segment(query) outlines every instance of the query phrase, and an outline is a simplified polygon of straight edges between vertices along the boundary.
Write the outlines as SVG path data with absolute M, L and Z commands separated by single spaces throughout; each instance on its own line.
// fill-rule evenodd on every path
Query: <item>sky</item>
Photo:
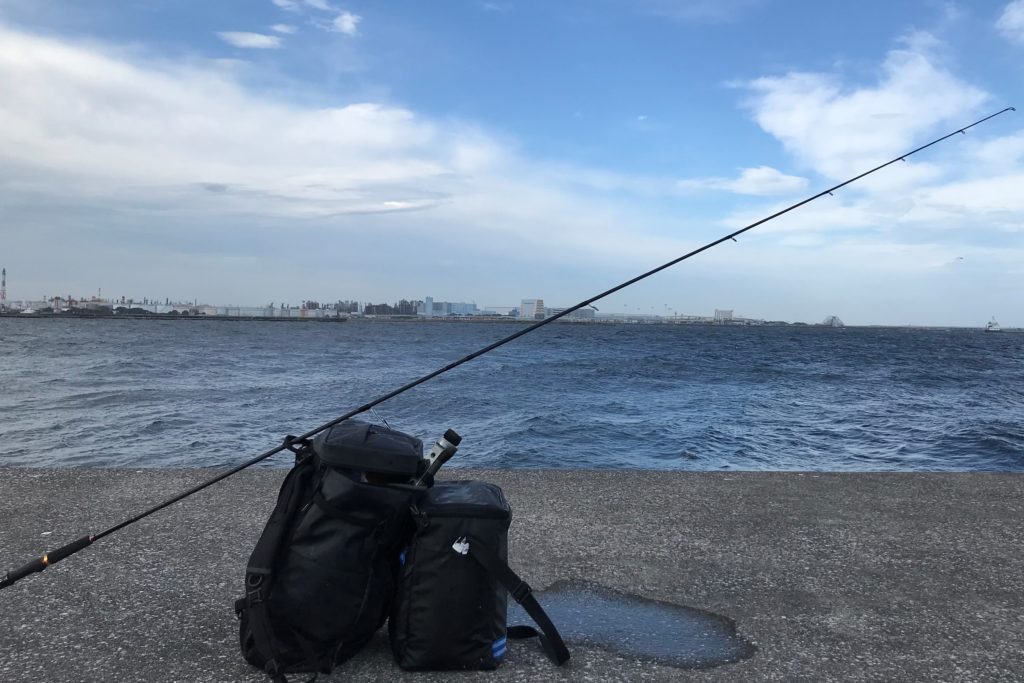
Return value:
M 720 307 L 751 318 L 814 322 L 836 314 L 848 324 L 981 326 L 994 315 L 1004 327 L 1024 325 L 1024 0 L 957 2 L 923 0 L 826 3 L 797 0 L 447 0 L 429 3 L 411 0 L 92 0 L 0 0 L 0 264 L 8 269 L 8 299 L 95 294 L 241 305 L 348 299 L 389 303 L 401 298 L 511 306 L 528 297 L 565 307 L 1004 107 L 1021 106 L 996 118 L 598 303 L 601 313 L 709 314 Z

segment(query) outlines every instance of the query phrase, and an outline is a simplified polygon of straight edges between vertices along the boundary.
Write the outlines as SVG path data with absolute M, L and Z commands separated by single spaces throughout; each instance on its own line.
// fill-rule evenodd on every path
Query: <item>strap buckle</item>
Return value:
M 259 603 L 263 601 L 263 577 L 257 574 L 249 574 L 246 578 L 246 603 L 251 606 Z
M 527 582 L 520 580 L 519 584 L 511 591 L 511 594 L 518 604 L 520 603 L 525 599 L 532 594 L 532 589 Z
M 295 454 L 296 465 L 310 455 L 309 443 L 311 442 L 307 439 L 301 439 L 292 435 L 286 435 L 283 440 L 283 445 L 285 449 L 290 451 Z

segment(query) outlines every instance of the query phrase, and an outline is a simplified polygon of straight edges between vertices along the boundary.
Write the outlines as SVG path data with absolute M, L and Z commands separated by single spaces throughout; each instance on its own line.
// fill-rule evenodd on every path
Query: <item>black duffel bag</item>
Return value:
M 409 508 L 421 490 L 407 484 L 422 468 L 422 444 L 419 439 L 382 427 L 349 420 L 320 435 L 313 443 L 291 442 L 297 461 L 282 485 L 277 504 L 251 556 L 246 570 L 245 597 L 235 603 L 240 621 L 240 643 L 244 658 L 279 682 L 292 672 L 330 672 L 332 667 L 355 655 L 385 622 L 394 594 L 401 550 L 409 537 Z M 363 463 L 371 464 L 376 470 L 356 468 Z

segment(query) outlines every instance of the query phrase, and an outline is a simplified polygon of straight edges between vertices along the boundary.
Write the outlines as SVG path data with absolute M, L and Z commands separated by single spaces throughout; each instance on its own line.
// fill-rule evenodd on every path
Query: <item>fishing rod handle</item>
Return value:
M 423 486 L 430 481 L 444 463 L 452 457 L 458 449 L 462 437 L 452 429 L 448 429 L 436 443 L 426 458 L 427 466 L 424 472 L 413 482 L 413 486 Z
M 446 449 L 433 460 L 416 484 L 421 485 L 426 481 L 433 477 L 446 462 L 453 456 L 457 449 L 456 448 Z
M 91 544 L 94 538 L 90 536 L 85 536 L 44 555 L 40 558 L 32 561 L 17 569 L 8 572 L 0 583 L 0 589 L 5 588 L 33 573 L 40 572 L 52 565 L 78 552 Z

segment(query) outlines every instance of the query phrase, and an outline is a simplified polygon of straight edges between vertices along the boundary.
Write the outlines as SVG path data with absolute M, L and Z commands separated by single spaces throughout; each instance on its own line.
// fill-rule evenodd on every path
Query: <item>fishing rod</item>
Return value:
M 97 534 L 82 537 L 10 572 L 0 581 L 0 590 L 31 574 L 42 570 L 74 554 L 105 537 L 266 459 L 284 450 L 288 450 L 320 433 L 438 376 L 610 295 L 720 244 L 805 205 L 891 165 L 958 134 L 966 134 L 967 130 L 1008 111 L 1017 111 L 1013 106 L 1002 110 L 952 132 L 792 205 L 643 273 L 520 330 L 385 394 L 297 437 L 287 436 L 282 443 L 235 467 L 150 508 Z

